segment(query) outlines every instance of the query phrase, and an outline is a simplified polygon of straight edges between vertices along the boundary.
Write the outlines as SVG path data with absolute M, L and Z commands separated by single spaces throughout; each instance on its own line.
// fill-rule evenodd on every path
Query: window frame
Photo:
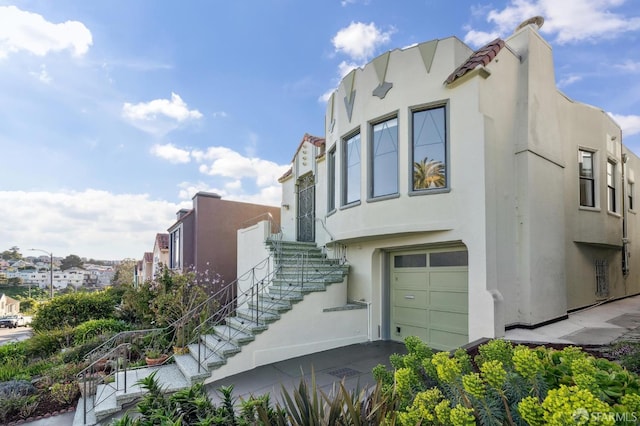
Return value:
M 408 121 L 409 122 L 408 129 L 409 136 L 408 147 L 408 196 L 415 196 L 431 194 L 446 193 L 451 191 L 451 170 L 450 147 L 450 108 L 449 101 L 447 100 L 413 106 L 409 108 Z M 445 186 L 441 187 L 418 189 L 414 189 L 414 153 L 415 149 L 414 134 L 414 115 L 423 111 L 439 109 L 444 109 L 444 131 L 445 135 L 443 144 L 444 152 L 445 170 L 444 174 L 445 180 Z
M 607 183 L 606 181 L 607 189 L 607 211 L 611 213 L 618 214 L 619 212 L 618 204 L 616 194 L 618 186 L 617 183 L 617 162 L 609 157 L 607 160 Z
M 367 144 L 367 180 L 368 184 L 367 193 L 367 201 L 376 201 L 391 198 L 395 198 L 399 196 L 400 187 L 399 182 L 400 158 L 399 152 L 400 136 L 400 119 L 397 111 L 390 113 L 369 122 L 368 127 L 369 132 Z M 383 194 L 375 195 L 375 136 L 374 127 L 392 120 L 396 120 L 396 141 L 395 162 L 396 170 L 395 191 Z
M 337 149 L 335 143 L 327 152 L 327 213 L 329 214 L 336 211 L 336 187 L 337 183 L 336 178 L 336 159 Z
M 340 199 L 341 203 L 341 208 L 346 208 L 355 206 L 361 204 L 362 194 L 362 135 L 360 129 L 360 127 L 341 138 L 341 152 L 342 156 L 341 160 L 341 183 L 340 187 L 341 193 Z M 349 141 L 356 137 L 358 137 L 358 143 L 360 144 L 360 148 L 359 152 L 360 156 L 358 166 L 358 174 L 359 178 L 358 183 L 358 198 L 349 202 L 348 197 L 349 186 L 348 177 L 349 166 L 348 145 Z
M 588 148 L 580 147 L 578 149 L 578 162 L 577 166 L 578 176 L 578 204 L 581 209 L 592 210 L 599 210 L 599 200 L 597 188 L 598 186 L 597 151 Z M 593 205 L 582 204 L 582 183 L 583 179 L 591 182 L 591 186 Z M 592 177 L 583 176 L 581 172 L 582 153 L 589 153 L 591 160 Z
M 182 225 L 178 226 L 170 232 L 170 250 L 169 254 L 170 270 L 181 270 L 183 257 L 182 250 Z M 177 236 L 177 247 L 176 244 L 176 234 Z
M 627 181 L 627 207 L 629 211 L 635 211 L 634 204 L 634 186 L 635 188 L 634 182 L 630 181 Z

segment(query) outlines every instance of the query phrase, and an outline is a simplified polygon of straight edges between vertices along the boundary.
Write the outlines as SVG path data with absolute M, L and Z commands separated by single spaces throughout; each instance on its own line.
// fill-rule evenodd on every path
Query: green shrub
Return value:
M 75 382 L 56 383 L 51 386 L 51 397 L 55 400 L 62 404 L 68 405 L 75 401 L 78 396 L 79 392 L 78 384 L 74 381 Z
M 36 388 L 30 382 L 23 380 L 13 380 L 0 383 L 0 419 L 4 425 L 8 419 L 17 412 L 21 412 L 25 410 L 34 409 L 33 404 L 37 402 Z
M 129 330 L 130 328 L 127 323 L 121 320 L 117 320 L 112 318 L 106 319 L 95 319 L 87 321 L 77 326 L 74 333 L 74 345 L 82 344 L 101 336 L 109 337 L 114 334 L 123 331 Z
M 65 328 L 43 332 L 36 333 L 26 341 L 26 356 L 31 359 L 36 358 L 45 358 L 54 354 L 62 348 L 66 348 L 71 346 L 73 338 L 73 330 L 69 328 Z
M 621 365 L 628 370 L 637 374 L 640 374 L 640 343 L 628 342 L 620 342 L 614 346 L 612 354 L 616 359 L 618 359 Z
M 102 341 L 95 339 L 96 340 L 89 341 L 83 344 L 70 348 L 61 354 L 62 362 L 67 363 L 72 363 L 70 362 L 78 363 L 84 360 L 85 356 L 90 352 L 102 344 Z
M 4 344 L 0 347 L 0 364 L 4 362 L 8 359 L 26 359 L 26 348 L 27 344 L 26 341 L 21 341 L 19 342 L 11 342 Z
M 115 307 L 117 302 L 115 302 L 112 293 L 104 291 L 90 293 L 80 292 L 72 293 L 56 297 L 38 307 L 37 313 L 31 325 L 35 331 L 45 331 L 65 327 L 74 327 L 85 322 L 93 319 L 114 318 Z
M 10 359 L 5 359 L 4 363 L 0 365 L 0 382 L 11 380 L 29 380 L 30 376 L 29 372 L 24 362 L 24 361 L 12 358 L 8 358 Z

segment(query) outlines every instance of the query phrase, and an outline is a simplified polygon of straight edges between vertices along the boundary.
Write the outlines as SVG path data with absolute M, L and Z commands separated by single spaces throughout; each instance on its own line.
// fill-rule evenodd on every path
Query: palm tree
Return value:
M 441 161 L 434 160 L 430 160 L 426 157 L 419 162 L 414 162 L 413 183 L 414 190 L 421 189 L 446 187 L 445 166 Z

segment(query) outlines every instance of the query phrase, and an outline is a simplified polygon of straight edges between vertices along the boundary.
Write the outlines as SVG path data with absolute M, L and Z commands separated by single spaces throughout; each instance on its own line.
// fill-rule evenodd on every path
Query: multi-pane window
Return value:
M 589 151 L 579 150 L 579 166 L 580 188 L 580 206 L 595 207 L 595 193 L 594 162 L 594 153 Z
M 447 187 L 446 142 L 446 131 L 445 106 L 413 112 L 412 145 L 412 187 L 414 191 Z
M 345 205 L 356 202 L 360 200 L 361 186 L 361 138 L 359 132 L 343 141 L 343 185 L 342 204 Z
M 628 204 L 628 209 L 630 210 L 634 210 L 634 185 L 632 182 L 628 182 L 627 192 Z
M 336 189 L 336 178 L 335 180 L 336 175 L 335 171 L 336 163 L 335 165 L 336 157 L 336 151 L 335 146 L 328 154 L 328 190 L 327 211 L 330 212 L 336 209 L 336 205 L 335 201 Z
M 616 188 L 615 186 L 616 178 L 615 174 L 616 164 L 611 161 L 607 161 L 607 194 L 608 210 L 611 212 L 616 212 Z
M 398 193 L 398 121 L 395 116 L 394 118 L 373 125 L 370 148 L 371 156 L 371 172 L 370 172 L 372 184 L 371 191 L 371 196 L 376 197 Z

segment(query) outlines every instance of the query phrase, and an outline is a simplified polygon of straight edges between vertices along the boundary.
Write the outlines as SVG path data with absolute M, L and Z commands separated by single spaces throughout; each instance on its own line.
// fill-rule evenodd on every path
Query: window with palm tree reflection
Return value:
M 413 112 L 412 145 L 412 163 L 413 167 L 412 180 L 412 190 L 426 190 L 447 187 L 446 150 L 446 133 L 445 106 Z

